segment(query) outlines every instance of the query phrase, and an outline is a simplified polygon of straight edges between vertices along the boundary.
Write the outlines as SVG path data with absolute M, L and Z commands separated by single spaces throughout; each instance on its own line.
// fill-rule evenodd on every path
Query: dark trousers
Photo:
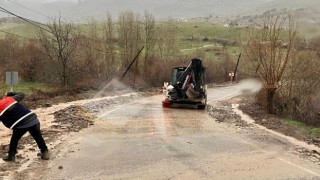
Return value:
M 9 152 L 10 155 L 15 155 L 17 152 L 17 148 L 19 141 L 23 135 L 28 131 L 36 142 L 38 146 L 42 153 L 48 150 L 48 149 L 44 140 L 41 133 L 40 128 L 40 123 L 37 124 L 28 128 L 13 128 L 13 133 L 10 141 Z

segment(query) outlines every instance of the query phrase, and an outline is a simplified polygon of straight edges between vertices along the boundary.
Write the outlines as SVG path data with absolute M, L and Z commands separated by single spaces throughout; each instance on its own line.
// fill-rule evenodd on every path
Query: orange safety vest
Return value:
M 17 103 L 17 101 L 13 98 L 8 96 L 7 95 L 4 99 L 0 100 L 0 116 L 8 109 L 13 105 Z

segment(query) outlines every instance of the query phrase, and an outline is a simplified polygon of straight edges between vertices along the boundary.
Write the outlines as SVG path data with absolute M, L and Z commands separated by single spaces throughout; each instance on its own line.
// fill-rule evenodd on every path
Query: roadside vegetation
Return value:
M 320 127 L 319 127 L 308 125 L 302 122 L 297 120 L 293 120 L 288 118 L 286 118 L 284 119 L 287 124 L 291 126 L 299 128 L 306 132 L 308 134 L 314 137 L 320 137 Z
M 187 65 L 193 57 L 201 58 L 207 70 L 206 76 L 208 83 L 218 83 L 230 81 L 229 73 L 234 71 L 239 54 L 243 53 L 235 80 L 252 77 L 261 79 L 264 84 L 264 88 L 257 96 L 257 102 L 270 113 L 297 120 L 309 126 L 320 127 L 320 48 L 320 37 L 314 37 L 307 39 L 297 31 L 295 19 L 288 13 L 278 13 L 274 11 L 261 15 L 255 27 L 228 27 L 207 22 L 182 22 L 170 19 L 168 20 L 156 21 L 153 15 L 148 11 L 141 15 L 131 11 L 124 11 L 115 18 L 108 13 L 103 21 L 92 19 L 86 23 L 80 24 L 64 21 L 62 17 L 53 18 L 45 25 L 35 25 L 24 22 L 4 24 L 0 24 L 1 35 L 0 44 L 1 53 L 0 58 L 0 71 L 3 75 L 5 71 L 18 71 L 21 84 L 15 89 L 31 93 L 42 93 L 63 92 L 67 89 L 98 89 L 114 78 L 121 78 L 131 63 L 135 60 L 122 80 L 131 86 L 139 88 L 161 87 L 163 82 L 168 80 L 173 66 Z M 4 76 L 1 80 L 2 87 L 0 93 L 4 93 L 10 88 L 6 86 Z
M 261 21 L 261 29 L 250 29 L 248 34 L 249 38 L 244 47 L 248 60 L 251 64 L 253 69 L 259 76 L 263 82 L 263 88 L 258 97 L 258 101 L 260 105 L 265 106 L 269 113 L 276 114 L 294 119 L 298 119 L 308 125 L 320 126 L 319 114 L 320 110 L 319 105 L 320 75 L 319 67 L 320 63 L 318 54 L 318 50 L 315 45 L 318 38 L 314 38 L 310 40 L 303 39 L 299 34 L 297 30 L 297 26 L 292 15 L 288 13 L 284 14 L 278 14 L 273 12 L 265 14 Z

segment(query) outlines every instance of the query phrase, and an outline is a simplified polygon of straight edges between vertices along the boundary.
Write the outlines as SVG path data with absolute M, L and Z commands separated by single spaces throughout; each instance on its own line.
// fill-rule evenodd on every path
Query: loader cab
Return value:
M 170 84 L 172 85 L 177 83 L 177 81 L 182 74 L 186 69 L 188 67 L 175 67 L 174 69 L 173 67 L 172 73 L 171 80 Z
M 186 106 L 196 106 L 200 109 L 205 109 L 207 100 L 207 87 L 205 83 L 204 75 L 205 69 L 202 65 L 201 59 L 192 59 L 190 64 L 186 67 L 174 67 L 171 75 L 170 82 L 164 82 L 163 93 L 165 98 L 162 102 L 163 107 Z

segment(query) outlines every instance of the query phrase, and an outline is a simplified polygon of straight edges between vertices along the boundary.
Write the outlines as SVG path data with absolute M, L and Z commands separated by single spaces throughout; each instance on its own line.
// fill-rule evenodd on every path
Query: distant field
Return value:
M 0 30 L 14 34 L 28 38 L 35 38 L 36 36 L 37 31 L 35 27 L 33 25 L 25 24 L 7 23 L 1 23 L 0 26 Z M 0 38 L 4 38 L 6 35 L 6 33 L 0 32 Z M 22 37 L 21 39 L 23 39 Z
M 246 30 L 235 28 L 229 27 L 225 27 L 221 25 L 215 25 L 211 23 L 207 22 L 180 22 L 175 24 L 178 31 L 180 42 L 180 46 L 184 54 L 195 52 L 201 50 L 205 53 L 207 57 L 212 57 L 221 52 L 223 48 L 222 44 L 218 41 L 224 41 L 228 42 L 233 43 L 233 42 L 240 43 L 240 40 L 244 40 L 246 39 L 244 35 Z M 239 54 L 239 48 L 234 46 L 226 46 L 226 50 L 232 54 Z
M 206 37 L 209 38 L 215 38 L 228 39 L 234 41 L 239 41 L 239 35 L 241 35 L 242 34 L 244 30 L 233 28 L 216 25 L 213 24 L 208 22 L 181 22 L 176 24 L 177 29 L 178 27 L 179 35 L 183 38 L 191 38 L 189 37 L 193 36 L 196 38 L 200 38 L 202 39 Z
M 298 28 L 301 34 L 301 36 L 302 36 L 308 39 L 318 36 L 320 36 L 320 24 L 312 24 L 302 23 L 300 24 L 299 24 Z
M 207 56 L 211 57 L 218 53 L 223 49 L 222 45 L 220 41 L 233 42 L 240 44 L 241 41 L 246 41 L 246 29 L 235 28 L 231 27 L 227 27 L 220 25 L 215 25 L 211 23 L 207 22 L 175 22 L 174 25 L 178 33 L 179 42 L 180 48 L 183 54 L 191 54 L 196 52 L 200 50 L 204 52 Z M 0 30 L 2 30 L 10 33 L 29 38 L 35 38 L 37 33 L 37 28 L 29 24 L 2 23 L 0 26 Z M 307 38 L 312 37 L 316 35 L 320 35 L 318 27 L 313 25 L 303 25 L 304 29 L 301 31 L 301 35 Z M 90 29 L 90 25 L 86 24 L 78 24 L 77 26 L 83 34 L 87 34 Z M 239 54 L 240 48 L 236 46 L 232 46 L 228 45 L 226 50 L 231 54 Z M 4 38 L 6 34 L 0 31 L 0 38 Z M 98 24 L 99 33 L 98 34 L 102 33 L 101 28 Z M 26 40 L 21 38 L 19 39 Z
M 244 30 L 233 28 L 214 25 L 212 23 L 202 22 L 189 22 L 188 23 L 182 22 L 175 23 L 175 25 L 178 33 L 180 45 L 181 49 L 187 52 L 192 52 L 192 49 L 205 48 L 220 47 L 222 46 L 212 41 L 215 39 L 223 39 L 229 41 L 234 41 L 239 42 L 241 36 L 244 32 Z M 0 30 L 2 30 L 10 33 L 29 38 L 35 38 L 37 31 L 36 27 L 28 24 L 21 24 L 7 23 L 5 24 L 0 24 Z M 79 24 L 78 27 L 82 33 L 86 33 L 90 30 L 90 25 L 86 24 Z M 0 37 L 3 38 L 6 34 L 0 31 Z M 207 37 L 207 41 L 203 40 Z M 98 34 L 102 32 L 101 30 Z

